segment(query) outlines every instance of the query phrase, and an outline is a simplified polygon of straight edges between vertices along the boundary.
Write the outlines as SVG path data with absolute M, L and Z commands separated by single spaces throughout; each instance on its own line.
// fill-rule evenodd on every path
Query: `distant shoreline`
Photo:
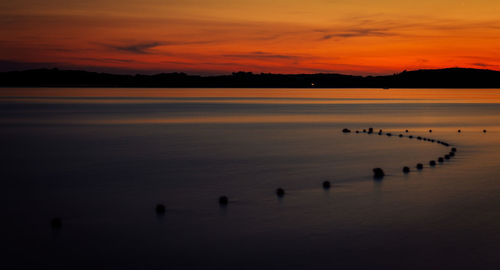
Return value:
M 110 86 L 62 86 L 58 85 L 52 86 L 4 86 L 0 85 L 0 89 L 25 89 L 29 88 L 34 89 L 38 88 L 42 89 L 59 88 L 86 89 L 93 89 L 97 88 L 108 89 L 142 89 L 140 88 L 147 89 L 204 89 L 240 89 L 244 90 L 259 89 L 285 89 L 308 90 L 333 90 L 350 89 L 354 90 L 358 89 L 377 90 L 383 91 L 386 90 L 395 90 L 422 89 L 422 90 L 426 89 L 447 90 L 445 89 L 454 90 L 469 90 L 473 89 L 482 90 L 496 90 L 500 89 L 500 85 L 499 87 L 397 87 L 386 89 L 378 87 L 316 87 L 312 88 L 298 87 L 148 87 L 138 86 L 132 87 Z
M 442 69 L 407 71 L 391 75 L 377 76 L 359 76 L 336 74 L 271 74 L 267 73 L 257 74 L 246 72 L 237 72 L 230 75 L 208 76 L 189 75 L 182 73 L 165 73 L 153 75 L 123 75 L 72 70 L 45 69 L 5 72 L 0 72 L 0 87 L 55 87 L 60 88 L 64 87 L 81 88 L 253 88 L 257 89 L 266 88 L 360 88 L 384 89 L 399 88 L 482 88 L 487 89 L 500 88 L 500 71 L 480 69 L 452 68 Z

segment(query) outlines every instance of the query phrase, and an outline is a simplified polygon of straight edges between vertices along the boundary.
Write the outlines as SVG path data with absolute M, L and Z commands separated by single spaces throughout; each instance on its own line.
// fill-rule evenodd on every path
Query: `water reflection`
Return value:
M 500 103 L 500 89 L 393 89 L 389 90 L 371 89 L 230 89 L 184 89 L 118 88 L 114 89 L 106 88 L 1 88 L 0 93 L 0 100 L 7 101 L 27 102 L 76 103 L 203 103 L 254 103 L 309 104 L 314 103 L 325 104 L 396 103 Z
M 243 268 L 258 269 L 283 268 L 294 269 L 334 267 L 363 269 L 373 267 L 414 269 L 447 267 L 484 269 L 500 265 L 497 255 L 500 250 L 500 171 L 500 107 L 497 90 L 328 90 L 274 89 L 270 90 L 192 89 L 1 89 L 0 119 L 2 148 L 0 176 L 2 182 L 0 211 L 8 218 L 0 224 L 7 249 L 8 262 L 23 268 L 87 269 L 116 264 L 122 269 L 138 269 L 146 263 L 157 269 Z M 362 130 L 370 127 L 387 132 L 430 138 L 448 142 L 459 149 L 457 156 L 429 170 L 427 162 L 449 152 L 451 148 L 421 140 L 360 133 L 342 134 L 341 129 Z M 54 240 L 48 221 L 53 216 L 64 217 L 64 227 Z M 387 173 L 383 181 L 373 181 L 371 169 L 380 167 Z M 156 215 L 154 207 L 160 201 L 168 210 L 163 218 Z M 230 195 L 230 205 L 221 208 L 216 199 L 223 194 Z M 277 187 L 286 187 L 286 195 L 280 199 L 275 192 Z M 333 187 L 325 191 L 321 184 L 327 178 Z M 418 162 L 426 165 L 422 172 L 414 169 Z M 430 95 L 440 103 L 423 102 Z M 404 165 L 412 168 L 408 175 L 401 172 Z M 473 104 L 485 100 L 491 104 Z

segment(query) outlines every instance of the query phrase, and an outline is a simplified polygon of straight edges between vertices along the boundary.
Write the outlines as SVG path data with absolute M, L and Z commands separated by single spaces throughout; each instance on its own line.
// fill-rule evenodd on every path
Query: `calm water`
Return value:
M 181 89 L 24 89 L 0 89 L 1 187 L 0 191 L 2 220 L 0 224 L 3 261 L 11 269 L 365 269 L 500 269 L 500 90 L 465 90 L 461 89 L 395 90 Z M 427 163 L 450 152 L 445 146 L 413 139 L 341 132 L 346 127 L 354 130 L 372 127 L 397 134 L 409 129 L 409 134 L 447 141 L 458 149 L 457 156 L 433 168 Z M 371 169 L 382 167 L 388 175 L 381 181 L 374 181 Z M 61 217 L 63 224 L 61 230 L 52 230 L 50 224 L 52 217 Z M 166 214 L 158 217 L 154 210 L 156 203 L 166 204 Z M 228 195 L 230 203 L 225 209 L 218 206 L 219 195 Z M 278 199 L 274 193 L 279 186 L 286 190 L 285 198 Z M 326 179 L 333 184 L 327 192 L 320 185 Z M 413 169 L 407 176 L 401 172 L 403 165 Z M 414 168 L 420 161 L 426 166 L 419 173 Z

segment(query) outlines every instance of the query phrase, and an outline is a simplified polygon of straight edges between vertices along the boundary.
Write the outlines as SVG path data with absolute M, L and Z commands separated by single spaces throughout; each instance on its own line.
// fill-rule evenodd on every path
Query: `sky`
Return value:
M 337 73 L 363 75 L 390 74 L 406 70 L 453 67 L 467 67 L 500 70 L 500 1 L 496 0 L 299 0 L 118 0 L 7 0 L 0 3 L 0 71 L 49 67 L 119 73 L 138 73 L 183 72 L 202 75 L 227 74 L 237 71 L 284 73 Z

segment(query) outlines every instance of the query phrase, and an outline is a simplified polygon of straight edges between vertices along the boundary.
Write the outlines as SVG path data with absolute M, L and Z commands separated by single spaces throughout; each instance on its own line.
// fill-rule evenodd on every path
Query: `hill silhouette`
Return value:
M 237 72 L 230 75 L 208 76 L 188 75 L 184 73 L 164 73 L 153 75 L 121 75 L 73 70 L 41 69 L 22 71 L 0 72 L 0 87 L 7 87 L 175 87 L 224 88 L 228 87 L 249 88 L 308 88 L 312 87 L 319 88 L 500 88 L 500 71 L 477 69 L 455 68 L 407 71 L 391 75 L 381 76 L 357 76 L 337 74 L 271 74 L 267 73 L 255 74 L 248 72 Z

